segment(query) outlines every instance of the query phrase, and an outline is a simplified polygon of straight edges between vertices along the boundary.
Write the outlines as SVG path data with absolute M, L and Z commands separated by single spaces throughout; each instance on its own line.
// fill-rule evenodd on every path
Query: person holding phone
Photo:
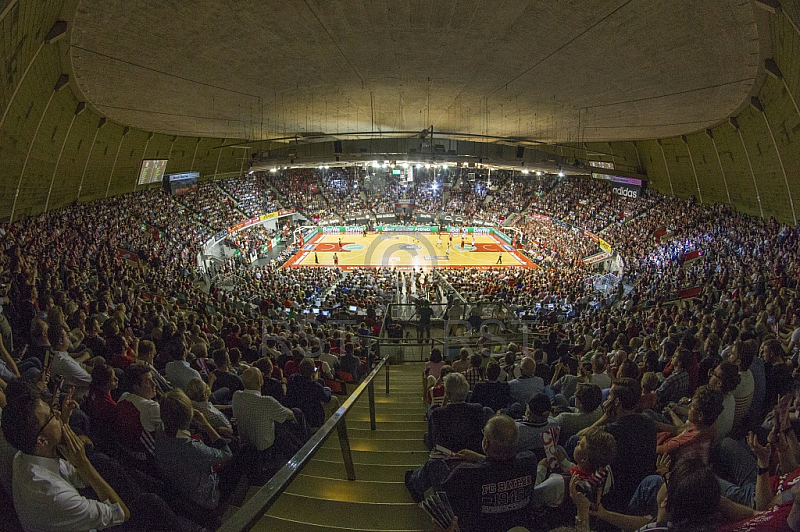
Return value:
M 120 497 L 95 469 L 87 458 L 83 442 L 61 418 L 67 419 L 76 405 L 73 401 L 66 401 L 61 410 L 55 409 L 40 398 L 42 394 L 32 385 L 22 380 L 9 384 L 8 403 L 2 414 L 2 430 L 7 441 L 19 450 L 14 459 L 12 487 L 15 509 L 21 524 L 27 530 L 81 530 L 100 529 L 121 524 L 130 518 L 130 512 Z M 89 499 L 81 495 L 77 489 L 91 487 L 101 500 Z

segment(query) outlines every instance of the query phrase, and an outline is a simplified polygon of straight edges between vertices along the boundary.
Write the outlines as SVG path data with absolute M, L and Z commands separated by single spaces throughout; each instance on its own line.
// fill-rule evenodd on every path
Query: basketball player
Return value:
M 446 254 L 449 258 L 450 247 L 450 243 L 448 243 L 446 249 Z
M 475 234 L 473 231 L 471 238 L 471 244 L 474 249 L 475 246 Z
M 314 255 L 315 264 L 319 264 L 318 256 L 316 251 L 315 250 Z
M 437 246 L 440 246 L 442 243 L 441 232 L 439 232 L 438 235 Z
M 464 236 L 461 236 L 461 248 L 463 252 L 465 245 L 465 241 Z
M 339 260 L 338 256 L 335 252 L 333 256 L 334 265 L 338 268 Z
M 338 240 L 338 246 L 341 251 L 342 248 L 342 240 L 340 237 Z
M 502 252 L 500 252 L 498 258 L 497 262 L 495 263 L 501 265 L 502 263 Z

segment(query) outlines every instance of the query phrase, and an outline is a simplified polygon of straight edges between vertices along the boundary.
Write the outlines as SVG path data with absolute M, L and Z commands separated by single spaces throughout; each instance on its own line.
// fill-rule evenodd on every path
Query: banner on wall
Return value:
M 699 296 L 702 291 L 702 287 L 699 286 L 680 290 L 678 293 L 679 299 L 687 299 Z
M 598 237 L 598 243 L 601 249 L 607 253 L 610 254 L 612 249 L 610 244 L 601 238 Z
M 682 262 L 685 264 L 697 259 L 701 257 L 703 254 L 702 250 L 695 250 L 690 252 L 683 254 L 682 258 Z
M 376 227 L 377 232 L 438 232 L 438 226 L 432 225 L 417 225 L 413 226 L 399 225 L 381 225 Z
M 149 224 L 145 224 L 145 229 L 147 233 L 149 233 L 154 240 L 160 240 L 160 230 L 154 226 L 153 226 Z
M 140 260 L 138 254 L 130 250 L 122 248 L 117 248 L 117 253 L 116 251 L 117 258 L 134 262 L 138 265 Z
M 615 184 L 612 187 L 612 193 L 621 196 L 632 199 L 636 199 L 641 195 L 641 191 L 644 185 L 644 181 L 639 179 L 617 176 L 601 173 L 592 173 L 592 178 L 610 181 Z

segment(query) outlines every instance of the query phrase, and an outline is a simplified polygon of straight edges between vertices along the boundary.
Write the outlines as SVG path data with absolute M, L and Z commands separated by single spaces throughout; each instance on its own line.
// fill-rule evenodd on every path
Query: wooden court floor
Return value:
M 359 234 L 318 234 L 285 263 L 283 267 L 336 266 L 334 257 L 338 258 L 338 266 L 344 269 L 352 269 L 360 267 L 387 267 L 407 270 L 416 269 L 430 269 L 435 267 L 454 268 L 499 268 L 518 267 L 537 268 L 535 264 L 503 241 L 491 235 L 477 234 L 473 243 L 471 235 L 465 235 L 463 247 L 461 237 L 457 234 L 452 235 L 452 244 L 449 234 L 443 233 L 440 242 L 437 233 L 368 233 L 366 237 Z

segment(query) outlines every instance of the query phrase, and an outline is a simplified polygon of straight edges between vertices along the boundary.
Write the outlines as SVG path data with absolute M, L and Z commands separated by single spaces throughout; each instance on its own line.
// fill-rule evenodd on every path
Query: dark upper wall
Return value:
M 59 19 L 68 21 L 76 6 L 56 1 L 9 0 L 0 10 L 0 54 L 6 67 L 0 77 L 0 220 L 7 220 L 13 211 L 16 219 L 68 204 L 76 200 L 87 201 L 135 190 L 141 158 L 169 158 L 166 172 L 199 171 L 203 176 L 241 171 L 246 149 L 217 149 L 226 139 L 171 136 L 129 128 L 105 120 L 93 110 L 91 102 L 81 106 L 82 97 L 70 78 L 70 69 L 65 52 L 69 42 L 69 23 L 64 34 L 52 30 Z
M 782 222 L 796 224 L 800 216 L 800 73 L 800 31 L 797 25 L 800 9 L 794 2 L 782 1 L 784 8 L 768 16 L 774 66 L 764 67 L 768 74 L 757 96 L 734 118 L 709 129 L 671 138 L 636 142 L 635 146 L 653 188 L 682 197 L 692 196 L 705 202 L 730 204 L 737 210 L 758 216 L 773 217 Z

